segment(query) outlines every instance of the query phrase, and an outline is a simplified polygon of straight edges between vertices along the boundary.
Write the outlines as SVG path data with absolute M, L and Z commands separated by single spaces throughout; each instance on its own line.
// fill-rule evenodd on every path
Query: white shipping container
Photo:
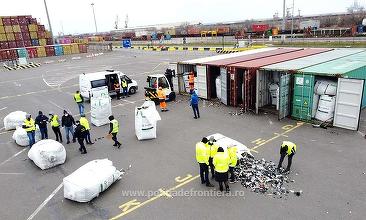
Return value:
M 303 20 L 305 21 L 301 21 L 300 24 L 300 29 L 302 29 L 310 27 L 315 28 L 313 27 L 318 28 L 320 27 L 320 20 Z

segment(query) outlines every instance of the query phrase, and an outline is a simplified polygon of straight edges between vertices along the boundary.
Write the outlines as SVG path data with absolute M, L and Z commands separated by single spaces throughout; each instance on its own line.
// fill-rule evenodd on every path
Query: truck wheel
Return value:
M 175 101 L 176 97 L 176 96 L 175 92 L 171 92 L 169 95 L 169 101 Z
M 135 94 L 136 92 L 136 88 L 135 87 L 131 87 L 129 90 L 129 94 Z

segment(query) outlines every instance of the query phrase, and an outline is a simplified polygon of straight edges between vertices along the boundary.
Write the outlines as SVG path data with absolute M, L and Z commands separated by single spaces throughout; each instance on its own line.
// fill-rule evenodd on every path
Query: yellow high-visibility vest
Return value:
M 287 149 L 287 155 L 289 155 L 293 153 L 295 154 L 296 152 L 296 144 L 292 143 L 294 142 L 287 141 L 283 141 L 283 144 L 282 142 L 281 148 L 284 148 L 285 146 L 289 147 Z
M 90 130 L 90 126 L 88 121 L 85 117 L 81 117 L 80 120 L 80 124 L 85 127 L 86 130 Z
M 196 159 L 198 163 L 204 163 L 208 165 L 209 163 L 209 156 L 208 151 L 204 143 L 200 142 L 199 141 L 196 145 Z
M 76 102 L 77 103 L 78 103 L 82 102 L 82 98 L 80 93 L 76 93 L 74 94 L 74 98 Z
M 230 158 L 226 152 L 217 152 L 213 159 L 213 162 L 215 169 L 216 172 L 223 173 L 227 172 L 229 169 Z
M 115 119 L 114 118 L 111 122 L 113 126 L 112 132 L 110 133 L 114 133 L 112 134 L 117 133 L 118 133 L 119 129 L 119 124 L 117 120 Z
M 128 87 L 127 81 L 126 80 L 122 80 L 122 87 L 124 88 Z
M 230 162 L 229 166 L 231 167 L 235 167 L 237 163 L 238 160 L 237 155 L 237 147 L 232 147 L 228 148 L 228 153 L 230 158 Z
M 57 115 L 53 115 L 51 119 L 51 126 L 54 127 L 59 127 L 60 125 L 58 121 L 58 116 Z
M 24 125 L 26 126 L 25 131 L 28 132 L 34 131 L 36 130 L 35 121 L 31 118 L 30 120 L 26 119 L 24 121 Z
M 209 157 L 213 157 L 212 158 L 216 155 L 218 148 L 219 147 L 215 144 L 211 145 L 208 143 L 206 143 L 206 147 L 208 148 L 209 152 Z

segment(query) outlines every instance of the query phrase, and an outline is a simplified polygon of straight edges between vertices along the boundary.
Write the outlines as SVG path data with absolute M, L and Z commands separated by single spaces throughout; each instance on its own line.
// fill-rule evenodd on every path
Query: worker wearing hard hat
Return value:
M 209 180 L 209 172 L 208 168 L 209 162 L 209 153 L 208 149 L 205 145 L 208 141 L 206 137 L 204 137 L 200 143 L 199 141 L 196 145 L 196 159 L 199 164 L 200 168 L 200 172 L 201 182 L 202 184 L 206 184 L 207 187 L 212 187 L 215 186 L 211 184 Z
M 282 163 L 287 154 L 288 158 L 288 162 L 287 167 L 284 171 L 284 173 L 290 172 L 290 170 L 292 163 L 292 159 L 296 152 L 296 144 L 292 143 L 294 142 L 287 141 L 283 141 L 283 142 L 280 149 L 280 158 L 279 163 L 277 168 L 279 171 L 282 166 Z
M 230 191 L 228 183 L 228 173 L 230 161 L 229 155 L 226 153 L 222 147 L 219 147 L 213 159 L 213 163 L 215 167 L 215 178 L 218 183 L 219 181 L 219 190 L 222 191 L 223 191 L 223 183 L 225 184 L 225 188 L 226 192 L 229 192 Z
M 230 174 L 230 183 L 235 183 L 235 178 L 234 169 L 236 166 L 238 161 L 237 152 L 237 147 L 234 145 L 230 145 L 228 148 L 228 154 L 230 158 L 229 170 Z
M 23 123 L 22 128 L 25 129 L 26 132 L 29 140 L 29 147 L 32 147 L 35 142 L 35 133 L 36 127 L 35 122 L 32 118 L 30 114 L 28 114 L 27 113 L 26 118 Z
M 217 152 L 218 147 L 215 143 L 216 141 L 212 135 L 209 139 L 209 140 L 206 145 L 207 149 L 208 147 L 209 155 L 209 166 L 211 170 L 212 175 L 212 179 L 216 178 L 215 177 L 215 171 L 214 167 L 213 160 L 214 157 Z
M 158 90 L 157 94 L 159 99 L 161 111 L 163 112 L 168 111 L 167 106 L 165 99 L 166 99 L 166 95 L 163 89 L 161 88 L 163 87 L 159 87 Z

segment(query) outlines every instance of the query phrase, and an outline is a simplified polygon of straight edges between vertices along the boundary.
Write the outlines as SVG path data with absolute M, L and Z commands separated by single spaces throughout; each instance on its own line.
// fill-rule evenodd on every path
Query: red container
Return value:
M 37 34 L 39 39 L 45 38 L 45 32 L 43 31 L 38 31 Z
M 29 58 L 37 58 L 38 57 L 37 50 L 35 47 L 30 47 L 26 48 L 26 49 L 28 53 Z
M 197 27 L 193 26 L 189 26 L 188 29 L 188 35 L 194 35 L 192 36 L 196 35 L 199 35 L 200 33 L 200 29 Z
M 31 24 L 37 24 L 37 22 L 36 18 L 31 18 L 29 22 Z
M 8 26 L 11 25 L 11 21 L 10 17 L 4 17 L 2 18 L 3 24 L 4 26 Z
M 45 29 L 45 26 L 43 25 L 38 25 L 38 29 L 39 31 L 43 31 L 44 33 Z
M 0 50 L 0 60 L 16 60 L 18 58 L 17 55 L 17 51 L 14 49 L 7 49 L 3 50 Z
M 13 17 L 13 16 L 9 19 L 11 19 L 11 25 L 18 25 L 19 24 L 18 17 Z
M 20 25 L 21 32 L 24 33 L 28 33 L 29 32 L 28 27 L 28 25 Z
M 31 41 L 29 40 L 24 40 L 24 47 L 31 47 L 32 45 Z
M 8 42 L 0 42 L 0 49 L 8 49 L 9 47 Z
M 79 52 L 82 53 L 87 53 L 87 48 L 85 44 L 80 44 L 78 45 L 79 47 Z
M 30 36 L 29 32 L 24 32 L 26 33 L 22 33 L 22 36 L 23 40 L 30 40 Z
M 264 32 L 268 30 L 269 29 L 269 25 L 267 24 L 252 24 L 252 32 Z
M 7 55 L 6 50 L 0 50 L 0 61 L 4 61 L 7 60 Z
M 48 56 L 55 56 L 55 51 L 54 46 L 45 46 L 46 54 Z
M 17 41 L 23 40 L 23 38 L 22 33 L 14 33 L 15 39 Z
M 27 20 L 26 16 L 18 16 L 18 21 L 20 25 L 28 25 L 28 18 Z
M 8 41 L 9 48 L 17 48 L 17 45 L 15 41 Z
M 53 41 L 52 38 L 47 38 L 46 41 L 47 41 L 47 45 L 53 45 Z
M 17 48 L 21 48 L 25 47 L 24 41 L 16 41 L 16 44 Z

